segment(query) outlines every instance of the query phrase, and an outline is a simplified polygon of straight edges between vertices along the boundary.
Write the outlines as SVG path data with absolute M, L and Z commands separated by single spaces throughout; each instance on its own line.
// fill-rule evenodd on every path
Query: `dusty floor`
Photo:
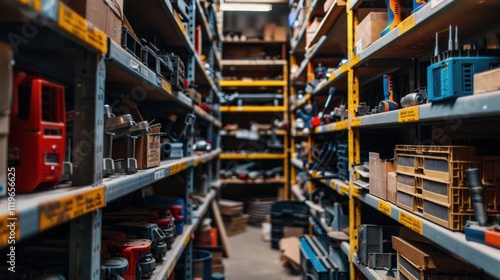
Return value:
M 291 275 L 288 270 L 281 265 L 279 251 L 271 249 L 271 244 L 262 240 L 261 235 L 261 228 L 247 225 L 247 232 L 230 237 L 231 253 L 231 257 L 224 259 L 225 275 L 225 280 L 277 280 L 302 279 L 297 275 Z

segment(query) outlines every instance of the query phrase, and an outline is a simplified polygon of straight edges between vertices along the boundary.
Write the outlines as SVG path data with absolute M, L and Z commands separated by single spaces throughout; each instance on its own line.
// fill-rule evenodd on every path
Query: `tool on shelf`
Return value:
M 163 142 L 160 147 L 161 153 L 161 160 L 174 159 L 182 158 L 184 156 L 183 151 L 183 143 L 185 143 L 189 135 L 196 120 L 196 115 L 189 113 L 185 117 L 183 129 L 180 134 L 176 135 L 173 130 L 173 126 L 177 120 L 177 116 L 171 113 L 168 117 L 168 122 L 166 126 L 165 133 L 168 138 L 170 142 Z
M 413 10 L 412 8 L 411 14 L 415 13 L 416 12 L 422 8 L 427 2 L 427 0 L 412 0 L 413 6 Z
M 450 24 L 449 28 L 448 49 L 440 54 L 438 43 L 438 34 L 436 33 L 435 57 L 431 61 L 431 65 L 427 67 L 428 100 L 431 102 L 449 100 L 463 96 L 472 95 L 474 88 L 474 75 L 478 73 L 492 69 L 500 66 L 500 57 L 490 56 L 481 56 L 479 50 L 474 50 L 474 57 L 469 51 L 467 56 L 463 56 L 458 43 L 458 27 L 455 27 L 455 39 L 453 39 L 452 27 Z
M 167 245 L 165 241 L 166 237 L 163 231 L 159 228 L 157 224 L 152 223 L 136 222 L 129 222 L 122 222 L 115 224 L 111 225 L 111 230 L 124 232 L 127 238 L 134 239 L 142 239 L 142 238 L 150 240 L 152 242 L 150 251 L 156 260 L 160 262 L 167 252 Z
M 380 112 L 386 112 L 396 110 L 398 109 L 398 105 L 394 100 L 393 98 L 394 94 L 392 78 L 392 75 L 388 74 L 384 74 L 386 75 L 383 75 L 383 88 L 384 96 L 385 100 L 381 101 L 378 106 L 379 113 Z
M 125 280 L 138 280 L 149 277 L 156 268 L 156 262 L 153 256 L 149 252 L 153 241 L 146 239 L 125 239 L 111 240 L 106 240 L 106 234 L 103 230 L 103 239 L 102 241 L 106 246 L 111 256 L 117 256 L 126 258 L 129 264 L 129 266 L 125 274 Z
M 20 71 L 14 74 L 12 111 L 10 117 L 10 128 L 8 152 L 8 167 L 16 167 L 16 173 L 24 176 L 16 176 L 16 192 L 30 192 L 38 188 L 52 188 L 61 181 L 63 173 L 63 163 L 66 145 L 66 124 L 65 91 L 63 86 L 47 81 L 35 74 Z
M 323 108 L 322 112 L 316 116 L 311 118 L 311 127 L 313 127 L 313 128 L 318 126 L 321 125 L 322 121 L 325 120 L 326 120 L 325 111 L 329 105 L 334 94 L 336 89 L 334 87 L 330 87 L 328 94 L 328 96 Z
M 136 139 L 145 135 L 152 131 L 147 121 L 134 122 L 130 116 L 130 118 L 126 117 L 123 123 L 122 123 L 126 129 L 120 129 L 112 132 L 116 133 L 115 134 L 113 139 L 116 140 L 125 139 L 126 143 L 126 151 L 125 158 L 119 159 L 114 159 L 115 172 L 121 173 L 132 174 L 137 173 L 137 161 L 135 158 L 135 149 Z
M 396 27 L 401 23 L 401 0 L 385 0 L 386 8 L 387 6 L 388 19 L 388 23 L 387 27 L 382 30 L 380 35 L 383 36 Z
M 427 100 L 427 88 L 420 88 L 415 91 L 415 92 L 408 94 L 402 98 L 400 102 L 401 106 L 405 108 L 425 104 Z

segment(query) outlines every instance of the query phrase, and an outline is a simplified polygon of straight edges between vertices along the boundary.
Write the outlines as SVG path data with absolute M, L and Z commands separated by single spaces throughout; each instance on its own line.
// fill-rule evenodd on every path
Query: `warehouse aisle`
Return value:
M 230 237 L 231 251 L 231 258 L 224 259 L 225 273 L 225 279 L 232 280 L 275 280 L 302 279 L 297 275 L 291 275 L 288 270 L 281 265 L 280 256 L 279 251 L 270 249 L 270 242 L 266 242 L 261 239 L 261 227 L 247 226 L 247 232 Z

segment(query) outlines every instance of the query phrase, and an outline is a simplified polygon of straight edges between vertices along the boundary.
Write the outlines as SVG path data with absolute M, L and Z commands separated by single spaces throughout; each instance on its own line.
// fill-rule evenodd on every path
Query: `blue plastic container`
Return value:
M 200 277 L 204 280 L 211 280 L 212 278 L 212 254 L 210 251 L 204 250 L 193 250 L 193 276 L 196 277 Z

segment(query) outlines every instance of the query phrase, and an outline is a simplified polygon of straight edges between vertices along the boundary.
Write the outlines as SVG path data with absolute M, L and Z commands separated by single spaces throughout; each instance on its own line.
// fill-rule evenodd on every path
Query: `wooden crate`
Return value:
M 411 242 L 393 235 L 392 240 L 393 248 L 397 251 L 398 271 L 398 279 L 425 280 L 453 279 L 464 280 L 480 279 L 480 272 L 475 267 L 456 258 L 439 249 L 431 244 L 426 244 L 413 241 Z
M 453 209 L 424 199 L 423 202 L 423 217 L 428 220 L 454 231 L 462 231 L 465 225 L 466 221 L 471 220 L 475 220 L 474 213 L 459 213 L 453 212 Z

